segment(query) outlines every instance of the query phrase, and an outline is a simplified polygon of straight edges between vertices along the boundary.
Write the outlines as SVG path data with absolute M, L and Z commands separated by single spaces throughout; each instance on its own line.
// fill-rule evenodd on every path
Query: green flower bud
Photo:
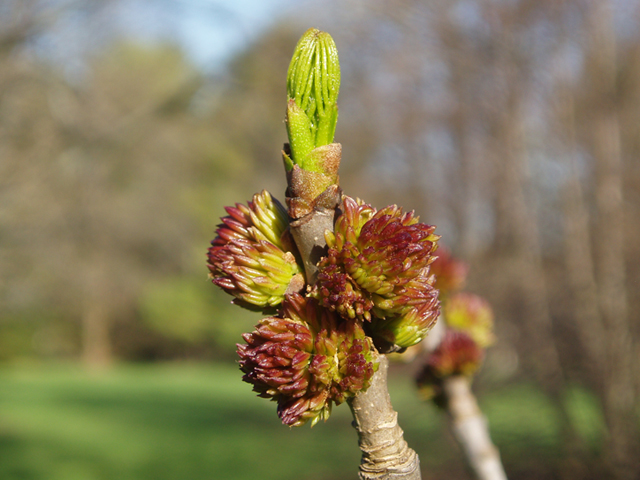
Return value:
M 285 294 L 300 290 L 304 287 L 303 271 L 297 259 L 297 252 L 288 232 L 288 216 L 284 207 L 267 192 L 254 195 L 248 206 L 238 204 L 234 207 L 226 207 L 228 216 L 223 218 L 217 230 L 217 237 L 211 242 L 211 246 L 208 250 L 208 266 L 213 283 L 217 285 L 236 298 L 235 302 L 247 308 L 269 309 L 280 304 Z
M 458 293 L 446 300 L 443 306 L 444 319 L 451 328 L 465 332 L 482 348 L 488 347 L 496 340 L 493 331 L 493 312 L 489 303 L 481 297 L 470 293 Z
M 285 120 L 289 142 L 284 146 L 282 154 L 288 182 L 287 199 L 291 218 L 299 219 L 326 203 L 330 204 L 329 208 L 333 208 L 339 179 L 338 173 L 341 157 L 341 145 L 333 142 L 338 115 L 337 99 L 340 85 L 340 68 L 336 46 L 329 34 L 315 29 L 310 29 L 302 36 L 295 49 L 287 75 L 287 89 L 288 99 Z
M 252 333 L 243 335 L 246 344 L 238 345 L 241 370 L 245 373 L 243 380 L 251 384 L 260 397 L 270 398 L 278 402 L 278 414 L 285 425 L 298 426 L 310 421 L 312 426 L 330 416 L 332 403 L 339 404 L 369 386 L 373 375 L 377 367 L 371 342 L 365 335 L 360 325 L 354 322 L 343 322 L 333 313 L 326 309 L 319 308 L 316 301 L 296 294 L 286 297 L 280 316 L 263 319 Z

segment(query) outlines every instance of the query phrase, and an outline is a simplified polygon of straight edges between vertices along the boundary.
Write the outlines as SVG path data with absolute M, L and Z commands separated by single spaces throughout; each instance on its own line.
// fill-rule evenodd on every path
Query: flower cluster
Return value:
M 453 257 L 448 249 L 441 246 L 438 250 L 438 256 L 431 266 L 431 273 L 435 276 L 436 280 L 434 286 L 439 291 L 441 299 L 453 292 L 457 291 L 464 286 L 468 271 L 468 265 L 465 263 Z
M 460 292 L 448 298 L 443 305 L 444 317 L 449 327 L 456 330 L 465 332 L 477 343 L 480 348 L 485 348 L 491 345 L 495 340 L 495 336 L 493 332 L 493 312 L 488 302 L 480 296 L 465 292 Z
M 333 141 L 339 111 L 337 101 L 340 84 L 340 67 L 336 46 L 330 35 L 310 28 L 298 42 L 287 73 L 287 104 L 285 121 L 289 142 L 284 145 L 282 152 L 287 179 L 287 210 L 264 190 L 247 204 L 228 208 L 208 251 L 208 266 L 212 282 L 234 297 L 234 303 L 272 315 L 263 319 L 238 347 L 243 378 L 259 395 L 277 401 L 279 416 L 285 424 L 295 426 L 309 422 L 313 425 L 329 416 L 332 404 L 340 404 L 368 388 L 378 367 L 379 353 L 398 352 L 421 341 L 440 315 L 440 304 L 430 269 L 439 238 L 433 226 L 420 223 L 412 212 L 405 213 L 395 205 L 378 211 L 362 202 L 343 195 L 337 183 L 342 147 Z M 323 233 L 327 248 L 323 249 Z
M 436 278 L 435 285 L 444 294 L 441 317 L 446 329 L 443 339 L 433 352 L 428 355 L 416 380 L 421 395 L 426 399 L 433 399 L 437 405 L 444 406 L 443 383 L 449 377 L 462 375 L 470 377 L 478 370 L 482 363 L 485 349 L 495 341 L 493 330 L 493 312 L 487 301 L 477 295 L 456 291 L 463 285 L 468 267 L 462 262 L 452 257 L 447 250 L 443 254 L 439 251 L 439 257 L 433 264 L 433 271 Z
M 435 227 L 418 222 L 413 212 L 405 213 L 396 206 L 390 206 L 376 212 L 372 207 L 345 196 L 342 215 L 336 220 L 334 232 L 327 232 L 326 237 L 329 253 L 318 264 L 319 272 L 317 282 L 311 294 L 324 306 L 347 318 L 369 322 L 367 330 L 378 344 L 394 345 L 400 348 L 406 348 L 420 341 L 438 317 L 439 309 L 437 290 L 432 286 L 435 279 L 429 272 L 429 266 L 435 259 L 434 253 L 439 236 L 434 234 Z
M 329 417 L 332 404 L 339 404 L 368 387 L 377 365 L 377 351 L 396 351 L 420 342 L 438 317 L 440 309 L 434 277 L 429 272 L 438 238 L 434 233 L 435 227 L 419 223 L 415 216 L 393 206 L 378 211 L 360 201 L 345 196 L 333 232 L 326 231 L 327 253 L 318 263 L 318 278 L 314 287 L 308 287 L 306 296 L 301 295 L 305 285 L 302 266 L 289 232 L 289 220 L 285 209 L 265 191 L 254 196 L 247 206 L 228 207 L 208 252 L 208 264 L 213 282 L 235 297 L 234 301 L 244 307 L 275 311 L 275 315 L 263 319 L 253 332 L 243 335 L 245 343 L 237 346 L 244 378 L 260 395 L 278 402 L 278 413 L 284 424 L 296 426 L 309 421 L 312 425 Z
M 416 380 L 421 396 L 426 399 L 434 398 L 437 400 L 442 394 L 442 383 L 444 379 L 456 375 L 470 376 L 477 371 L 483 360 L 483 351 L 471 337 L 464 332 L 450 329 L 446 333 L 439 345 L 428 357 Z
M 228 216 L 223 218 L 216 232 L 217 236 L 211 243 L 208 253 L 208 265 L 212 282 L 236 298 L 236 302 L 248 308 L 267 309 L 281 304 L 285 294 L 301 290 L 304 283 L 294 244 L 288 232 L 288 216 L 284 207 L 266 191 L 255 195 L 248 206 L 238 204 L 234 207 L 226 207 Z
M 331 310 L 319 308 L 315 300 L 295 294 L 286 296 L 280 315 L 263 319 L 257 326 L 255 331 L 243 336 L 247 344 L 238 345 L 241 369 L 245 374 L 243 380 L 252 384 L 261 397 L 270 398 L 278 402 L 278 413 L 284 424 L 298 426 L 310 420 L 312 426 L 321 419 L 326 420 L 330 414 L 332 402 L 339 404 L 368 387 L 377 365 L 374 361 L 371 342 L 358 323 L 341 321 Z

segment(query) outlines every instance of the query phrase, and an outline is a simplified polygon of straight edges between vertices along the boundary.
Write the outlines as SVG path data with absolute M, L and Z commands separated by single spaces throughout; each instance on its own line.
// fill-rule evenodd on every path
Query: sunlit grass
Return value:
M 305 480 L 354 478 L 360 456 L 348 407 L 336 407 L 327 424 L 293 429 L 282 426 L 275 413 L 275 404 L 255 397 L 249 385 L 240 382 L 240 372 L 235 365 L 164 364 L 141 366 L 123 365 L 103 374 L 91 374 L 75 366 L 0 369 L 0 479 L 103 480 L 224 479 Z M 482 403 L 491 422 L 492 433 L 509 465 L 533 450 L 544 456 L 552 456 L 558 445 L 557 413 L 546 397 L 531 387 L 517 386 L 485 396 Z M 405 375 L 393 375 L 391 382 L 392 399 L 408 441 L 419 453 L 424 471 L 439 470 L 459 461 L 459 454 L 444 426 L 446 422 L 443 415 L 417 399 L 410 378 Z M 589 418 L 589 398 L 573 397 L 580 419 Z M 587 434 L 593 435 L 593 428 L 587 426 Z

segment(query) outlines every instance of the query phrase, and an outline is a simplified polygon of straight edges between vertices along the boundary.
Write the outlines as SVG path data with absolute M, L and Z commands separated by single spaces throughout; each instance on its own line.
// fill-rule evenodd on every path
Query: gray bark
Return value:
M 379 355 L 379 367 L 373 378 L 371 386 L 364 392 L 359 393 L 349 402 L 354 418 L 354 424 L 359 436 L 359 445 L 362 452 L 362 458 L 359 474 L 360 480 L 420 480 L 421 476 L 418 456 L 407 444 L 403 437 L 403 432 L 397 421 L 397 414 L 392 407 L 387 385 L 388 359 L 383 355 Z
M 453 376 L 445 380 L 443 386 L 447 401 L 447 410 L 451 420 L 451 427 L 456 438 L 463 449 L 470 466 L 479 480 L 507 480 L 500 458 L 498 450 L 492 443 L 486 418 L 482 413 L 471 390 L 469 378 L 461 376 Z

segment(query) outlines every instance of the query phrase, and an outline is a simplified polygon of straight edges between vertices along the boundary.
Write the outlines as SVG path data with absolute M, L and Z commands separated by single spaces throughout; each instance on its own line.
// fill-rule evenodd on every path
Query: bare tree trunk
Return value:
M 459 25 L 453 23 L 448 11 L 451 6 L 444 2 L 435 6 L 436 9 L 438 34 L 445 46 L 444 55 L 449 67 L 451 78 L 449 84 L 452 91 L 452 110 L 446 119 L 452 135 L 456 151 L 455 156 L 456 165 L 448 182 L 455 190 L 451 198 L 451 210 L 456 221 L 457 244 L 460 257 L 468 259 L 477 252 L 479 246 L 477 228 L 477 210 L 481 195 L 482 186 L 485 182 L 487 169 L 483 169 L 480 165 L 477 145 L 471 136 L 476 117 L 482 107 L 476 100 L 475 93 L 467 87 L 473 80 L 477 63 L 482 60 L 476 58 L 469 49 Z
M 97 370 L 107 368 L 112 362 L 112 353 L 110 333 L 110 318 L 111 310 L 108 302 L 113 301 L 113 296 L 109 289 L 106 271 L 108 264 L 107 254 L 103 251 L 89 252 L 88 257 L 91 267 L 86 276 L 83 291 L 83 300 L 81 324 L 82 341 L 81 346 L 82 350 L 81 354 L 82 360 L 87 368 Z
M 621 150 L 621 135 L 618 115 L 614 102 L 617 71 L 615 34 L 611 1 L 593 1 L 591 5 L 589 30 L 595 62 L 597 88 L 602 107 L 593 120 L 593 151 L 596 163 L 596 203 L 599 227 L 597 265 L 600 307 L 605 325 L 606 336 L 604 340 L 607 353 L 607 366 L 603 380 L 604 386 L 604 410 L 609 432 L 607 455 L 617 478 L 637 478 L 637 473 L 632 466 L 636 461 L 633 450 L 637 435 L 637 424 L 635 412 L 635 392 L 632 371 L 633 348 L 627 302 L 624 239 L 623 166 Z
M 497 181 L 495 188 L 497 196 L 498 236 L 498 248 L 504 248 L 513 255 L 512 275 L 518 275 L 513 280 L 519 287 L 522 304 L 522 330 L 527 339 L 527 360 L 539 384 L 553 400 L 561 416 L 561 436 L 565 456 L 570 457 L 577 454 L 580 442 L 564 402 L 565 374 L 555 339 L 543 260 L 538 215 L 532 198 L 528 193 L 527 150 L 523 110 L 526 89 L 517 72 L 524 67 L 510 51 L 515 45 L 513 25 L 504 28 L 498 69 L 505 77 L 502 84 L 510 86 L 498 119 L 496 139 L 497 146 L 494 156 L 494 164 L 497 171 Z
M 529 360 L 541 384 L 557 396 L 559 386 L 562 382 L 563 376 L 559 355 L 554 340 L 551 315 L 549 310 L 547 289 L 541 254 L 540 237 L 536 212 L 527 199 L 526 190 L 526 156 L 520 99 L 508 99 L 508 105 L 500 121 L 497 142 L 499 148 L 495 153 L 495 166 L 499 173 L 495 189 L 498 196 L 498 216 L 504 229 L 503 246 L 512 252 L 515 269 L 511 275 L 518 275 L 516 281 L 521 291 L 524 315 L 523 329 L 535 350 L 535 354 L 531 351 Z M 517 96 L 516 91 L 510 95 Z
M 607 244 L 601 246 L 598 256 L 599 290 L 600 307 L 605 321 L 607 335 L 605 339 L 609 362 L 604 377 L 604 393 L 605 415 L 609 429 L 609 454 L 616 470 L 625 468 L 634 458 L 633 445 L 637 430 L 635 410 L 635 391 L 632 371 L 633 347 L 627 307 L 623 236 L 624 223 L 623 218 L 622 180 L 619 150 L 619 129 L 615 118 L 605 118 L 599 125 L 599 136 L 597 140 L 603 150 L 598 160 L 599 168 L 596 197 L 599 221 L 602 230 L 607 238 Z M 633 472 L 624 473 L 619 471 L 620 478 L 637 478 Z M 605 150 L 609 150 L 609 155 L 605 155 Z
M 91 369 L 103 369 L 107 367 L 111 364 L 112 358 L 108 313 L 103 304 L 99 300 L 86 296 L 81 325 L 82 327 L 82 359 L 85 365 Z
M 573 92 L 569 85 L 561 85 L 559 91 L 559 128 L 565 132 L 571 173 L 564 187 L 563 195 L 564 257 L 572 298 L 572 310 L 574 314 L 576 331 L 582 345 L 586 353 L 587 366 L 592 378 L 601 383 L 605 368 L 601 360 L 605 358 L 605 346 L 602 340 L 606 334 L 600 313 L 598 298 L 598 286 L 596 282 L 591 241 L 590 218 L 577 165 L 577 148 L 575 134 L 575 117 Z M 598 388 L 603 388 L 599 383 Z

